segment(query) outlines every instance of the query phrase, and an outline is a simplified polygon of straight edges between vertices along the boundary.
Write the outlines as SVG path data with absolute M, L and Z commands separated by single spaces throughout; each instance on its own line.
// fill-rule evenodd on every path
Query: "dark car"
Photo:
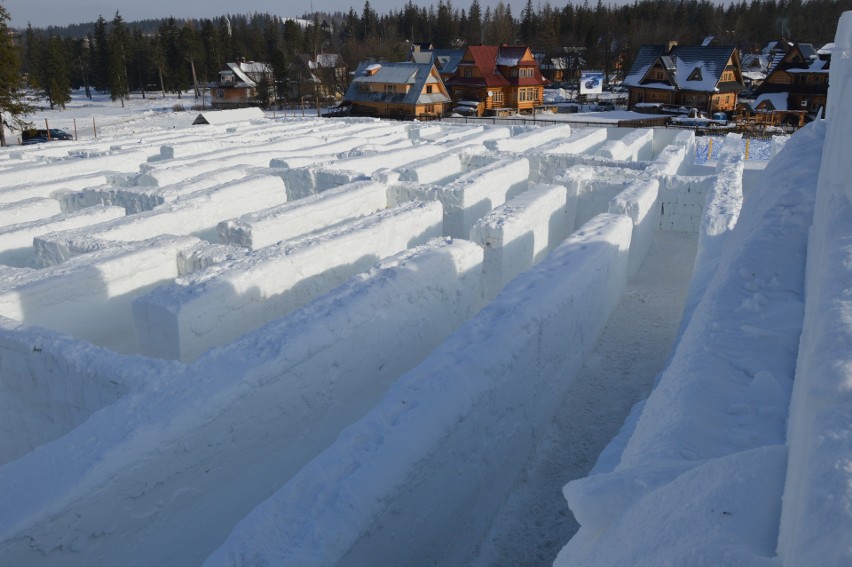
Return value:
M 52 129 L 30 129 L 22 131 L 22 144 L 27 145 L 59 140 L 73 140 L 73 136 L 63 130 L 50 128 Z
M 586 89 L 592 89 L 596 88 L 599 84 L 601 80 L 597 77 L 592 77 L 592 78 L 585 82 L 585 85 Z

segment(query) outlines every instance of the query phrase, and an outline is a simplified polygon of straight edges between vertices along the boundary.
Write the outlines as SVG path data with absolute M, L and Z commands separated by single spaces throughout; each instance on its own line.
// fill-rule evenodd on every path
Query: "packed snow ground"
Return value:
M 852 116 L 839 102 L 850 98 L 852 19 L 847 13 L 839 28 L 828 118 L 769 148 L 773 162 L 745 163 L 741 138 L 728 135 L 714 159 L 696 165 L 696 141 L 690 132 L 519 126 L 468 126 L 271 116 L 206 126 L 189 126 L 198 112 L 176 112 L 156 98 L 97 115 L 98 137 L 0 151 L 0 392 L 0 511 L 0 555 L 14 565 L 273 565 L 498 562 L 529 557 L 543 539 L 551 555 L 568 536 L 553 486 L 570 481 L 564 492 L 580 528 L 555 559 L 560 564 L 759 564 L 848 564 L 850 527 L 849 344 L 849 169 L 843 157 Z M 643 360 L 628 380 L 601 393 L 604 377 L 632 355 Z M 82 101 L 50 122 L 90 120 L 98 105 Z M 607 418 L 605 429 L 568 410 L 587 401 Z M 553 517 L 563 525 L 549 537 L 517 537 Z M 628 420 L 585 479 L 580 477 L 626 416 Z M 550 455 L 565 461 L 562 481 L 547 473 Z M 696 247 L 695 268 L 676 251 Z M 578 458 L 559 444 L 581 444 Z M 652 305 L 665 297 L 666 314 Z M 667 270 L 680 263 L 679 281 Z M 627 331 L 643 333 L 641 346 Z

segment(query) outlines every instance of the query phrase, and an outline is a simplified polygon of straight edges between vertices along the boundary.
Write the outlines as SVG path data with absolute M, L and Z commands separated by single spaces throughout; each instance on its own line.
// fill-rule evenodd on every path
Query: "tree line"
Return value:
M 298 96 L 309 88 L 310 74 L 299 59 L 299 54 L 339 53 L 350 70 L 363 60 L 404 60 L 413 44 L 429 43 L 438 49 L 480 44 L 524 44 L 549 57 L 576 57 L 587 68 L 627 69 L 640 45 L 675 40 L 682 44 L 697 44 L 712 34 L 720 44 L 737 46 L 745 52 L 757 50 L 769 41 L 781 37 L 820 44 L 831 41 L 841 12 L 852 9 L 852 0 L 751 0 L 722 5 L 705 0 L 635 0 L 633 4 L 619 6 L 597 3 L 554 5 L 528 0 L 518 16 L 504 3 L 482 8 L 477 0 L 460 9 L 449 0 L 439 0 L 437 5 L 419 6 L 410 0 L 402 7 L 379 15 L 367 0 L 360 11 L 308 14 L 298 21 L 267 14 L 225 15 L 218 18 L 181 20 L 172 18 L 126 23 L 117 11 L 109 22 L 102 16 L 94 24 L 42 29 L 25 28 L 20 45 L 20 70 L 30 86 L 53 107 L 62 107 L 69 101 L 72 88 L 109 93 L 113 100 L 122 103 L 133 92 L 143 96 L 194 91 L 197 97 L 205 84 L 214 80 L 229 61 L 248 60 L 268 62 L 273 68 L 279 99 Z

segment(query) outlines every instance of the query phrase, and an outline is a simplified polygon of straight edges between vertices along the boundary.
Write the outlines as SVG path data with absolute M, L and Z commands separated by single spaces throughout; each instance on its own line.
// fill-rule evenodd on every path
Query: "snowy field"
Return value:
M 840 102 L 852 98 L 852 13 L 838 28 L 828 119 L 746 151 L 740 136 L 699 140 L 690 131 L 552 126 L 390 122 L 251 112 L 222 113 L 197 126 L 190 99 L 134 98 L 126 106 L 77 98 L 66 111 L 42 111 L 33 120 L 77 133 L 77 141 L 2 148 L 0 160 L 0 555 L 9 565 L 546 565 L 843 565 L 852 563 L 852 399 L 852 308 L 849 304 L 852 197 L 847 151 L 852 115 Z

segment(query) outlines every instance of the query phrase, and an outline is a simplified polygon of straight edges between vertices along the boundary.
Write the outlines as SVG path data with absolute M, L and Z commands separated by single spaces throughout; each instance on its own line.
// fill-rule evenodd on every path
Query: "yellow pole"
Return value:
M 750 138 L 746 138 L 745 147 L 745 160 L 747 161 L 749 158 L 749 154 Z
M 713 140 L 712 137 L 709 141 L 708 145 L 708 149 L 707 160 L 709 161 L 711 157 L 712 153 Z

